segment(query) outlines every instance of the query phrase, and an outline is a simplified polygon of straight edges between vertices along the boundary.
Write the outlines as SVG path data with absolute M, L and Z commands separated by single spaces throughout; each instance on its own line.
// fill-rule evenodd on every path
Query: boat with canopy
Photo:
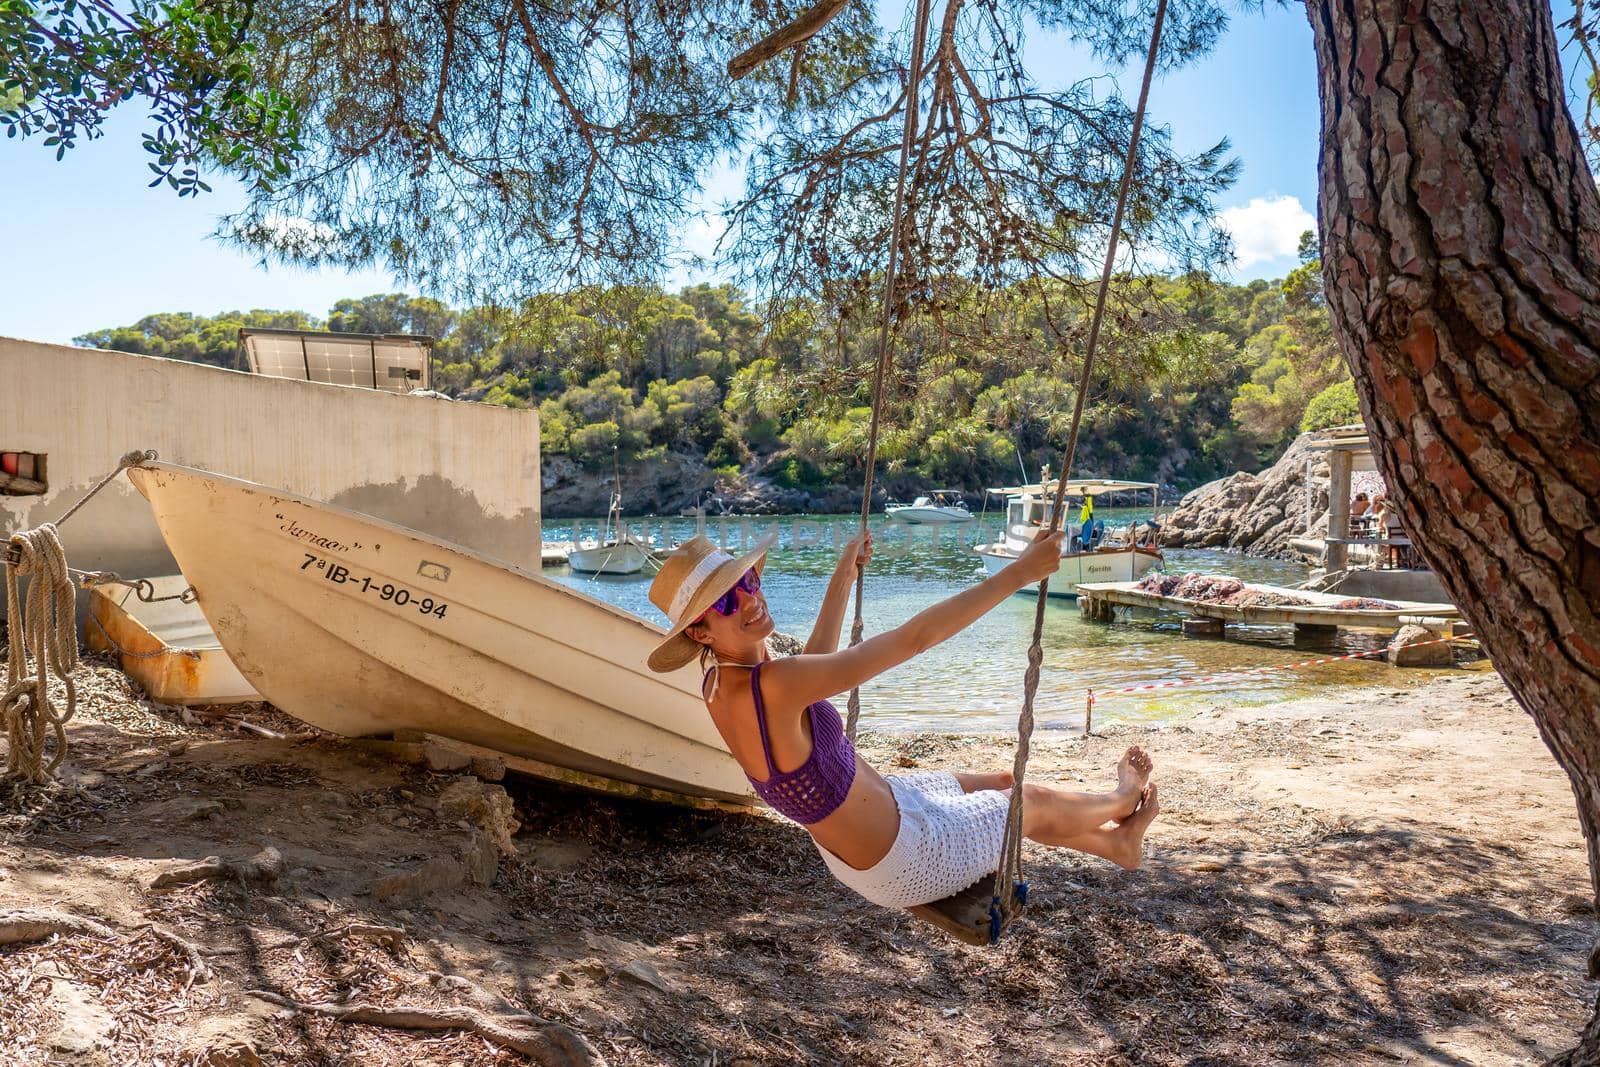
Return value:
M 1110 479 L 1072 479 L 1067 482 L 1061 528 L 1066 532 L 1059 569 L 1047 587 L 1049 596 L 1074 597 L 1079 582 L 1113 582 L 1136 581 L 1163 562 L 1159 544 L 1159 527 L 1153 518 L 1158 484 Z M 1054 516 L 1053 502 L 1060 481 L 1051 479 L 1039 483 L 988 489 L 1006 500 L 1006 517 L 1000 537 L 991 543 L 978 545 L 972 550 L 983 559 L 987 573 L 994 574 L 1018 557 L 1041 529 L 1049 529 Z M 1105 496 L 1150 493 L 1152 516 L 1148 521 L 1133 521 L 1113 527 L 1093 515 L 1094 501 Z M 1022 591 L 1031 594 L 1034 586 Z M 1071 521 L 1075 509 L 1078 520 Z

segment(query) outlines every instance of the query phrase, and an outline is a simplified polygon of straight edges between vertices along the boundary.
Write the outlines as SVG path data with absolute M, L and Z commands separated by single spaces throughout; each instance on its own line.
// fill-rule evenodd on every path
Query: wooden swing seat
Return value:
M 911 915 L 968 944 L 981 947 L 996 944 L 1008 924 L 995 915 L 993 889 L 994 879 L 992 873 L 958 893 L 931 903 L 909 907 L 905 909 Z M 1027 884 L 1022 882 L 1013 888 L 1019 902 L 1026 904 Z

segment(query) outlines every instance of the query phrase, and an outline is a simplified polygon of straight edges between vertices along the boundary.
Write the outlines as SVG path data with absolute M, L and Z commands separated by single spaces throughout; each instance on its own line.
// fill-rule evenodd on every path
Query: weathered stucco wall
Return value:
M 29 528 L 57 518 L 130 450 L 154 448 L 162 459 L 266 484 L 383 518 L 531 569 L 539 568 L 539 432 L 536 412 L 259 376 L 165 359 L 0 338 L 0 451 L 47 453 L 49 490 L 44 496 L 0 496 L 0 532 Z M 145 501 L 124 477 L 108 486 L 60 531 L 74 567 L 115 570 L 128 577 L 177 572 Z

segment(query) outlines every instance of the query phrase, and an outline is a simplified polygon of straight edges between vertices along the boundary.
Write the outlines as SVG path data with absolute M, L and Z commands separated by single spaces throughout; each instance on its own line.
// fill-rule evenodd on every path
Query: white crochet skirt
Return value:
M 991 789 L 964 794 L 956 777 L 946 771 L 886 776 L 900 812 L 899 832 L 888 853 L 872 868 L 858 871 L 818 845 L 825 863 L 840 882 L 874 904 L 892 909 L 934 902 L 968 887 L 996 870 L 1009 801 L 1008 793 Z

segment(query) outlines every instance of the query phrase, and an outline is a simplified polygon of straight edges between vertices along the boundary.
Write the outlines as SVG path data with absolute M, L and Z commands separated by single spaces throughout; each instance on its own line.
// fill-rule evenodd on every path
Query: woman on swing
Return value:
M 667 673 L 699 659 L 704 670 L 702 693 L 713 721 L 762 800 L 809 831 L 827 865 L 839 881 L 873 903 L 895 909 L 930 903 L 959 892 L 996 870 L 1007 814 L 1012 773 L 930 772 L 884 776 L 860 759 L 827 697 L 848 691 L 960 632 L 1006 598 L 1056 572 L 1063 534 L 1042 532 L 1025 552 L 998 574 L 919 613 L 901 626 L 840 651 L 837 646 L 855 571 L 871 559 L 870 533 L 845 545 L 802 655 L 771 660 L 765 642 L 774 627 L 759 580 L 767 551 L 777 538 L 770 534 L 743 557 L 733 558 L 702 536 L 691 540 L 666 562 L 652 583 L 649 598 L 671 619 L 672 631 L 648 658 L 651 669 Z M 1117 786 L 1107 793 L 1075 793 L 1044 784 L 1025 783 L 1022 833 L 1035 842 L 1083 851 L 1134 870 L 1140 864 L 1144 833 L 1159 811 L 1149 756 L 1132 746 L 1117 763 Z

